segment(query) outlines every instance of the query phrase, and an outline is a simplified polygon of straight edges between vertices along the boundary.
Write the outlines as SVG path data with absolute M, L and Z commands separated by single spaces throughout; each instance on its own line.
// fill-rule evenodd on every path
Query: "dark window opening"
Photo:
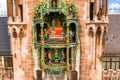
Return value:
M 92 1 L 90 4 L 90 20 L 93 20 L 93 16 L 94 10 L 94 3 Z
M 5 68 L 6 67 L 13 67 L 12 57 L 4 57 Z
M 76 35 L 75 37 L 76 33 L 76 25 L 73 23 L 71 23 L 69 29 L 69 41 L 71 42 L 75 42 L 76 40 Z
M 41 38 L 41 30 L 40 32 L 41 29 L 40 24 L 36 24 L 37 37 L 37 41 L 40 42 Z
M 19 12 L 21 20 L 22 22 L 23 20 L 23 5 L 19 5 Z

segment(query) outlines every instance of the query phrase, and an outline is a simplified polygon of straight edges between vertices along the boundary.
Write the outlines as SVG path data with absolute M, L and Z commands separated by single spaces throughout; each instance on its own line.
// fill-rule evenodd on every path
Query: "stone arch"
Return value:
M 90 27 L 88 32 L 88 36 L 93 37 L 94 36 L 94 32 L 92 27 Z
M 16 38 L 18 37 L 17 33 L 16 28 L 12 28 L 12 35 L 15 39 Z
M 100 39 L 102 31 L 101 27 L 98 27 L 96 31 L 96 44 L 100 45 L 98 44 L 100 44 Z
M 24 29 L 22 28 L 20 28 L 19 31 L 19 38 L 22 39 L 25 35 Z

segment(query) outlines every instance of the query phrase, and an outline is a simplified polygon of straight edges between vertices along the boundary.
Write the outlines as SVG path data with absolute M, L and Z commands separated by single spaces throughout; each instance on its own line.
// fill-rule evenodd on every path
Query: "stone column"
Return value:
M 108 13 L 108 0 L 106 0 L 106 14 L 105 14 L 107 17 Z
M 100 28 L 101 29 L 97 29 L 96 36 L 96 56 L 95 54 L 96 60 L 96 66 L 95 70 L 96 80 L 101 80 L 102 78 L 102 61 L 101 63 L 102 59 L 101 61 L 102 57 L 101 59 L 102 55 L 102 29 Z M 100 27 L 101 27 L 101 26 L 100 25 Z
M 12 0 L 13 6 L 13 17 L 17 16 L 16 15 L 16 7 L 15 9 L 16 5 L 15 7 L 16 3 L 15 5 L 15 0 Z
M 67 64 L 66 62 L 67 66 L 67 70 L 69 70 L 70 66 L 69 61 L 69 44 L 68 46 L 69 42 L 69 24 L 67 22 L 67 32 L 66 33 L 67 39 L 66 44 L 67 42 L 67 48 L 66 52 L 67 56 L 66 55 L 67 60 L 66 58 Z
M 7 7 L 8 17 L 11 17 L 9 16 L 13 17 L 13 7 L 12 0 L 7 0 Z
M 2 68 L 5 68 L 4 56 L 0 57 L 2 58 Z
M 79 33 L 78 29 L 79 25 L 77 22 L 76 27 L 75 35 L 76 39 L 75 37 L 77 44 L 78 42 L 78 38 L 79 40 L 78 34 L 79 36 L 78 31 Z
M 105 15 L 105 0 L 102 0 L 102 14 Z
M 66 43 L 69 43 L 69 24 L 67 22 L 67 27 L 66 36 L 67 38 Z
M 40 52 L 41 56 L 41 62 L 42 70 L 44 70 L 44 65 L 45 67 L 44 62 L 44 43 L 43 30 L 43 24 L 42 22 L 41 29 L 41 54 Z
M 69 59 L 69 46 L 67 46 L 66 55 L 67 53 L 66 59 L 67 57 L 66 61 L 67 67 L 68 72 L 70 68 Z
M 36 25 L 34 23 L 32 27 L 33 27 L 33 42 L 34 44 L 37 40 L 37 36 Z
M 43 71 L 45 66 L 44 63 L 44 45 L 42 43 L 41 50 L 41 54 L 40 52 L 41 56 L 41 63 L 42 69 Z
M 97 0 L 96 3 L 96 16 L 99 11 L 100 7 L 100 0 Z
M 94 0 L 94 16 L 96 16 L 96 15 L 97 9 L 96 11 L 97 7 L 97 2 L 98 1 Z
M 90 0 L 88 0 L 87 7 L 86 11 L 87 9 L 87 19 L 89 22 L 90 18 Z

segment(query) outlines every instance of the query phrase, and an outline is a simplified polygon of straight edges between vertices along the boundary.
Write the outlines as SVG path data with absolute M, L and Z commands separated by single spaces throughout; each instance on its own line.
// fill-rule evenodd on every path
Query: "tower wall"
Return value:
M 102 55 L 104 51 L 102 49 L 104 45 L 103 43 L 102 45 L 103 39 L 103 35 L 106 30 L 107 33 L 107 26 L 108 20 L 107 13 L 105 16 L 105 10 L 103 10 L 103 15 L 97 16 L 98 12 L 100 12 L 100 7 L 97 5 L 100 5 L 99 0 L 96 0 L 96 4 L 95 5 L 95 0 L 70 0 L 69 3 L 71 3 L 75 4 L 78 8 L 78 12 L 79 28 L 78 26 L 80 45 L 80 50 L 78 55 L 80 55 L 80 62 L 76 62 L 75 64 L 80 67 L 76 69 L 80 70 L 79 71 L 79 80 L 90 80 L 88 79 L 97 80 L 101 80 L 102 76 L 102 65 L 101 61 Z M 12 0 L 14 3 L 14 6 L 13 4 L 11 9 L 10 10 L 11 4 L 10 6 L 8 5 L 8 24 L 9 32 L 11 39 L 11 49 L 13 57 L 14 75 L 14 80 L 34 80 L 34 77 L 35 73 L 34 68 L 35 64 L 34 59 L 35 58 L 32 53 L 32 42 L 33 38 L 32 33 L 32 22 L 34 15 L 34 7 L 35 7 L 40 4 L 40 0 L 18 0 L 15 2 L 17 0 Z M 93 9 L 95 10 L 93 15 L 93 19 L 94 20 L 90 21 L 90 1 L 94 3 L 94 7 Z M 99 40 L 100 40 L 100 44 L 98 46 L 97 43 L 96 33 L 99 26 L 101 29 L 101 34 Z M 89 32 L 91 26 L 93 31 L 93 36 L 91 37 L 89 37 Z M 21 7 L 18 5 L 22 5 L 22 10 L 24 11 L 21 11 Z M 11 3 L 10 0 L 8 0 L 8 4 Z M 100 20 L 96 19 L 100 16 Z M 21 12 L 23 13 L 21 16 Z M 103 7 L 105 7 L 104 4 Z M 79 65 L 76 64 L 79 63 Z

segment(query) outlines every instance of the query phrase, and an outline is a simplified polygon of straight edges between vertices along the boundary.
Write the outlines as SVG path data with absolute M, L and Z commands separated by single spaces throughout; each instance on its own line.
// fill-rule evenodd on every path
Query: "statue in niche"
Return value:
M 48 62 L 48 51 L 46 49 L 44 53 L 45 62 Z
M 48 50 L 47 52 L 49 63 L 50 64 L 52 60 L 52 55 L 51 51 Z
M 101 20 L 102 16 L 102 8 L 100 8 L 98 14 L 97 12 L 97 16 L 98 20 Z
M 68 9 L 69 11 L 68 15 L 70 18 L 74 16 L 72 14 L 73 10 L 72 6 L 71 5 Z
M 56 27 L 57 26 L 58 27 L 62 27 L 61 24 L 60 20 L 58 20 L 57 23 Z
M 52 0 L 51 5 L 53 7 L 57 7 L 57 1 L 56 0 Z
M 69 32 L 69 39 L 70 41 L 74 41 L 74 30 L 70 29 Z
M 66 56 L 63 50 L 62 51 L 62 58 L 61 63 L 64 63 L 66 58 Z
M 66 33 L 64 29 L 62 32 L 63 40 L 67 41 L 65 40 L 67 40 L 66 35 Z
M 53 18 L 52 22 L 52 26 L 56 26 L 56 22 Z
M 43 31 L 44 35 L 44 39 L 47 40 L 49 39 L 49 31 L 45 28 Z
M 57 49 L 55 49 L 55 54 L 54 52 L 55 58 L 55 63 L 59 63 L 59 53 Z
M 55 49 L 55 58 L 58 58 L 58 51 L 59 50 Z

